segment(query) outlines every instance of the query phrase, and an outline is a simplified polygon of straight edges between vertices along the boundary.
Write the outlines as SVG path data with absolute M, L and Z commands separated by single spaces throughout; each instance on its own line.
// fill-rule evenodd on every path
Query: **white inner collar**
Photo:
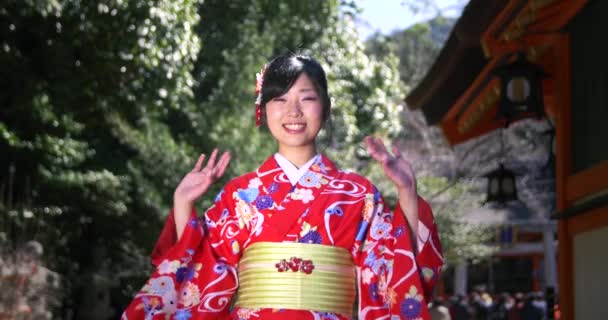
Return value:
M 301 167 L 298 168 L 282 155 L 277 152 L 273 155 L 278 164 L 284 172 L 290 181 L 292 186 L 296 185 L 302 176 L 308 171 L 311 166 L 320 155 L 318 154 L 313 157 Z

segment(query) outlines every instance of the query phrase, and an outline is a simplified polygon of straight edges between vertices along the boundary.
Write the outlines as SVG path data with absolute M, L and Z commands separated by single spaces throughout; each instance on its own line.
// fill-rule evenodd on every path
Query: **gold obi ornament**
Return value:
M 356 296 L 355 279 L 355 267 L 350 254 L 345 248 L 323 245 L 299 243 L 291 243 L 257 242 L 246 248 L 240 261 L 238 268 L 239 287 L 235 303 L 237 307 L 252 309 L 259 308 L 311 310 L 352 315 Z

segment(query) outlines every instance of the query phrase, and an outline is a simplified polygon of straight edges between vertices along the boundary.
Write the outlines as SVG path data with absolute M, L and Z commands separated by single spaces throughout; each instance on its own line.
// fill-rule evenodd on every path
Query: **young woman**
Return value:
M 391 155 L 379 139 L 367 137 L 365 143 L 372 157 L 381 163 L 386 175 L 399 189 L 398 207 L 393 211 L 386 208 L 379 192 L 367 179 L 354 173 L 341 171 L 325 156 L 317 153 L 315 139 L 331 111 L 325 74 L 319 63 L 308 55 L 286 54 L 273 59 L 258 78 L 257 114 L 259 123 L 263 119 L 278 144 L 278 152 L 267 159 L 258 169 L 230 181 L 216 197 L 214 205 L 199 219 L 193 205 L 224 172 L 231 157 L 225 152 L 219 159 L 215 149 L 204 167 L 204 155 L 200 156 L 193 170 L 184 177 L 174 193 L 174 206 L 152 255 L 155 271 L 124 313 L 122 319 L 349 319 L 429 319 L 427 302 L 442 265 L 441 249 L 430 206 L 416 194 L 416 180 L 409 162 L 402 158 L 396 147 Z

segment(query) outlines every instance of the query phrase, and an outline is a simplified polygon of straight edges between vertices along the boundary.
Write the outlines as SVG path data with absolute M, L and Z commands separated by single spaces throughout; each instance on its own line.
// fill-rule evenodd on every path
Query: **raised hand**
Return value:
M 382 140 L 379 138 L 368 136 L 364 138 L 364 142 L 370 155 L 381 164 L 385 174 L 397 187 L 400 192 L 416 193 L 416 180 L 414 172 L 410 163 L 401 156 L 401 152 L 396 145 L 393 145 L 393 154 L 391 155 L 386 148 Z
M 200 155 L 198 160 L 192 171 L 187 174 L 182 180 L 176 189 L 174 195 L 174 201 L 176 205 L 181 204 L 189 204 L 191 205 L 206 192 L 213 183 L 222 177 L 230 160 L 230 155 L 228 152 L 224 152 L 216 164 L 216 158 L 219 150 L 214 149 L 206 165 L 202 167 L 204 161 L 206 156 L 203 154 Z
M 205 159 L 205 155 L 201 154 L 197 162 L 192 171 L 187 174 L 182 180 L 176 189 L 174 195 L 174 216 L 178 240 L 182 234 L 195 201 L 207 192 L 210 186 L 215 182 L 222 177 L 230 161 L 230 153 L 224 152 L 216 164 L 218 150 L 214 149 L 206 165 L 203 168 L 203 163 Z

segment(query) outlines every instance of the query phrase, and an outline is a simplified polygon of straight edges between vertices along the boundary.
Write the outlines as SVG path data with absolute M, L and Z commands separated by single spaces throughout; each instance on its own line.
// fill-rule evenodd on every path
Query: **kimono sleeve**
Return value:
M 359 235 L 366 234 L 361 238 L 360 253 L 356 260 L 358 273 L 359 299 L 359 319 L 374 319 L 389 316 L 393 319 L 430 319 L 427 306 L 438 272 L 441 268 L 442 262 L 439 243 L 434 243 L 438 250 L 438 254 L 433 251 L 430 239 L 437 239 L 436 230 L 432 218 L 432 213 L 424 200 L 419 197 L 419 213 L 421 224 L 428 228 L 428 235 L 421 244 L 419 252 L 413 246 L 404 214 L 398 206 L 393 212 L 385 207 L 383 198 L 374 187 L 373 208 L 370 213 L 363 212 L 364 220 L 360 228 Z M 427 268 L 435 272 L 429 277 L 430 273 Z
M 419 223 L 418 232 L 416 261 L 421 275 L 425 298 L 429 301 L 432 296 L 433 289 L 437 281 L 444 263 L 443 255 L 437 227 L 435 223 L 431 207 L 422 197 L 418 197 Z M 403 217 L 404 216 L 399 206 L 397 206 L 395 215 L 399 214 Z
M 193 209 L 181 238 L 177 241 L 173 213 L 168 217 L 152 254 L 152 259 L 155 270 L 123 314 L 123 319 L 187 319 L 191 317 L 198 319 L 216 319 L 228 316 L 228 310 L 232 296 L 237 288 L 237 278 L 235 266 L 240 258 L 240 251 L 233 249 L 238 247 L 239 236 L 233 232 L 221 232 L 226 230 L 218 226 L 219 221 L 226 221 L 233 211 L 231 195 L 227 187 L 216 197 L 214 205 L 206 212 L 204 219 L 199 218 Z

